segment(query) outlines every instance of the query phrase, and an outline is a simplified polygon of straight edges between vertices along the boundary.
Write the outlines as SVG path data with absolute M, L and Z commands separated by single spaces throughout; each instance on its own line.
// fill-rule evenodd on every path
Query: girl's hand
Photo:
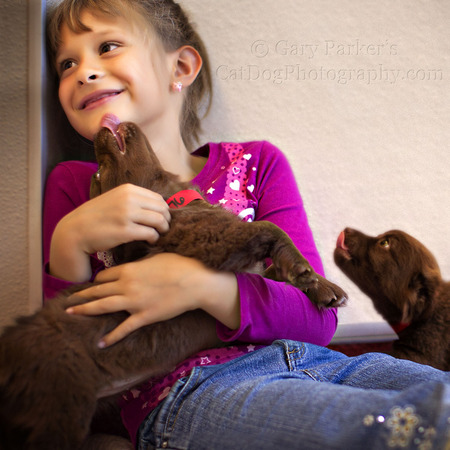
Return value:
M 238 328 L 240 323 L 240 305 L 236 277 L 231 273 L 217 272 L 209 269 L 195 259 L 184 257 L 176 254 L 164 253 L 152 257 L 106 269 L 98 274 L 95 281 L 100 283 L 75 294 L 91 302 L 67 309 L 72 314 L 96 315 L 121 311 L 128 311 L 131 315 L 115 329 L 103 338 L 99 344 L 102 348 L 113 344 L 140 327 L 153 323 L 173 318 L 187 311 L 201 308 L 233 330 Z
M 89 255 L 98 251 L 108 250 L 118 245 L 135 240 L 145 240 L 153 244 L 158 238 L 160 233 L 168 231 L 170 219 L 169 208 L 161 195 L 144 188 L 129 184 L 124 184 L 83 204 L 64 217 L 58 224 L 53 234 L 50 253 L 50 271 L 52 275 L 74 282 L 80 282 L 88 280 L 91 275 L 89 260 Z

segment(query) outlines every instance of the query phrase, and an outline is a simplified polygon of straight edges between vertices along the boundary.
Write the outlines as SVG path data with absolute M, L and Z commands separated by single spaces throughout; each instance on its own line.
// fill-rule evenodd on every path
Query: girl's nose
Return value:
M 85 70 L 81 70 L 78 79 L 78 84 L 81 85 L 92 83 L 96 81 L 97 81 L 103 77 L 103 74 L 101 70 L 98 70 L 89 69 Z

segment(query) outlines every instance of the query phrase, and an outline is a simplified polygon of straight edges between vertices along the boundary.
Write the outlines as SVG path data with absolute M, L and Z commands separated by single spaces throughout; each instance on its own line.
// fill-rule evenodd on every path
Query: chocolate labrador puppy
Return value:
M 128 316 L 125 312 L 92 317 L 68 315 L 64 309 L 84 301 L 66 292 L 49 302 L 36 314 L 18 319 L 17 324 L 7 329 L 0 338 L 0 449 L 71 449 L 132 448 L 129 440 L 106 436 L 89 436 L 91 421 L 98 423 L 96 409 L 104 411 L 105 402 L 97 399 L 107 398 L 154 376 L 168 373 L 178 363 L 200 350 L 221 345 L 216 333 L 215 319 L 200 310 L 189 312 L 170 320 L 143 327 L 109 348 L 99 349 L 96 342 Z M 176 176 L 163 170 L 144 134 L 132 123 L 119 124 L 107 117 L 94 142 L 99 169 L 92 179 L 91 196 L 96 196 L 120 184 L 133 183 L 160 193 L 169 202 L 179 207 L 171 210 L 171 230 L 160 237 L 155 245 L 137 241 L 112 249 L 113 259 L 118 264 L 163 252 L 173 252 L 198 259 L 211 268 L 236 272 L 250 269 L 257 263 L 268 258 L 274 263 L 266 275 L 288 282 L 305 291 L 311 300 L 320 307 L 339 306 L 345 302 L 346 295 L 340 288 L 316 274 L 283 231 L 269 222 L 244 223 L 230 212 L 206 202 L 189 183 L 181 183 Z
M 402 231 L 392 230 L 375 237 L 371 237 L 347 227 L 338 237 L 334 258 L 337 265 L 361 290 L 371 298 L 376 309 L 397 332 L 400 339 L 394 342 L 391 354 L 396 357 L 430 365 L 442 370 L 450 371 L 450 284 L 442 279 L 439 267 L 433 255 L 419 241 Z

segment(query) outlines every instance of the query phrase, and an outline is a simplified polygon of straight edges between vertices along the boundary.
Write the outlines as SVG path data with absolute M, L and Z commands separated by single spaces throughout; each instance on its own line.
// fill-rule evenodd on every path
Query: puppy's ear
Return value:
M 409 323 L 413 321 L 423 314 L 427 315 L 427 310 L 431 311 L 433 306 L 432 304 L 436 289 L 440 282 L 440 273 L 433 270 L 424 270 L 426 271 L 415 274 L 410 281 L 407 288 L 407 294 L 403 306 L 402 323 Z

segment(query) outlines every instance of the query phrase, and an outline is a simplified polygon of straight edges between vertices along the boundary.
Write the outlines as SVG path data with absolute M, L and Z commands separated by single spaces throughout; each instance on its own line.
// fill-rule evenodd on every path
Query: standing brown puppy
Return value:
M 450 284 L 442 279 L 439 267 L 433 255 L 418 241 L 402 231 L 392 230 L 373 238 L 350 228 L 346 228 L 338 237 L 334 258 L 337 265 L 361 290 L 371 298 L 376 309 L 397 332 L 400 338 L 394 342 L 391 354 L 396 357 L 430 365 L 442 370 L 450 370 Z

